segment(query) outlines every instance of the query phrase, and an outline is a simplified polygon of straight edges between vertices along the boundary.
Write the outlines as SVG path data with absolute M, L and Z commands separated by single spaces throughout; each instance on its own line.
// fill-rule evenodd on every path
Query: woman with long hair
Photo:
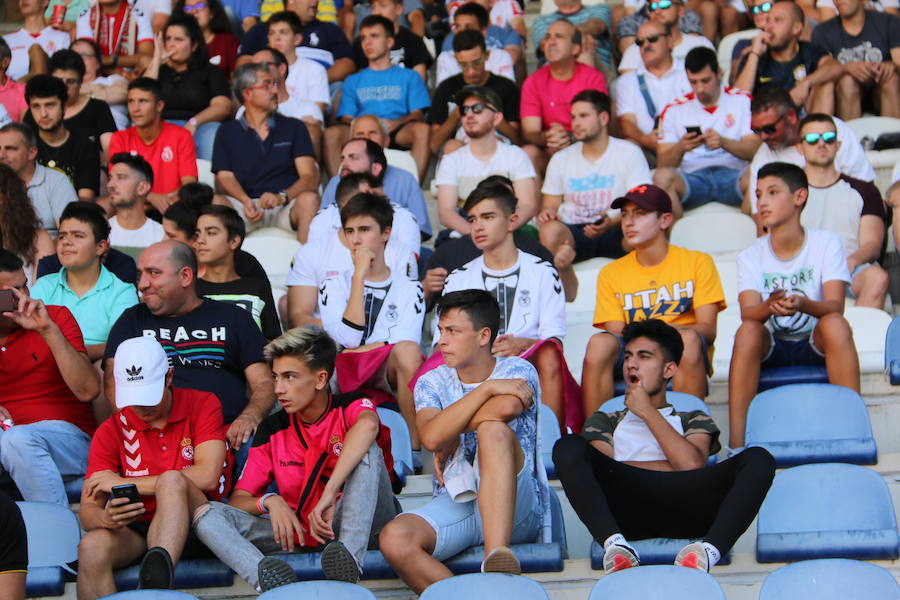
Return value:
M 240 42 L 234 33 L 231 22 L 227 15 L 224 7 L 219 0 L 177 0 L 173 10 L 174 14 L 190 14 L 197 20 L 208 48 L 210 59 L 210 63 L 220 68 L 229 80 L 235 67 Z
M 15 254 L 25 262 L 25 273 L 30 286 L 36 278 L 38 261 L 42 258 L 55 253 L 55 243 L 47 231 L 40 228 L 37 214 L 28 197 L 24 183 L 12 169 L 0 163 L 0 244 L 5 249 Z
M 126 78 L 116 73 L 104 77 L 101 67 L 102 55 L 96 42 L 90 39 L 78 39 L 71 44 L 70 49 L 80 55 L 84 63 L 85 71 L 80 90 L 81 94 L 106 102 L 110 109 L 118 129 L 123 129 L 129 126 L 129 119 L 126 104 L 127 88 L 128 82 Z

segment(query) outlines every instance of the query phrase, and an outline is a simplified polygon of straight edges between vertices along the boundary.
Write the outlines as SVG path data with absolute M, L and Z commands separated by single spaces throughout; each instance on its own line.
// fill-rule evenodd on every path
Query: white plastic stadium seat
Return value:
M 578 320 L 584 320 L 586 314 L 588 322 L 592 319 L 596 304 L 596 287 L 598 272 L 613 260 L 606 258 L 596 258 L 572 265 L 579 283 L 578 291 L 574 302 L 566 304 L 566 312 L 568 321 L 571 325 L 574 317 Z
M 739 314 L 740 310 L 738 299 L 738 287 L 737 264 L 735 260 L 724 260 L 715 258 L 714 261 L 722 286 L 727 306 L 724 312 Z
M 752 39 L 761 31 L 757 29 L 749 29 L 751 30 L 740 31 L 730 34 L 721 39 L 718 45 L 717 50 L 718 63 L 723 74 L 723 81 L 727 83 L 729 80 L 733 50 L 738 41 Z
M 214 187 L 215 181 L 215 177 L 211 170 L 211 161 L 206 159 L 201 159 L 197 158 L 198 178 L 199 182 Z
M 880 135 L 884 133 L 900 132 L 900 119 L 888 117 L 874 116 L 868 116 L 846 121 L 847 124 L 861 141 L 867 136 L 874 141 Z
M 859 359 L 861 373 L 878 373 L 884 371 L 885 334 L 891 321 L 891 316 L 883 310 L 865 307 L 854 306 L 845 308 L 844 315 L 852 328 L 854 341 Z
M 242 249 L 256 257 L 264 268 L 273 286 L 284 286 L 284 280 L 290 269 L 293 257 L 301 245 L 295 238 L 283 236 L 281 231 L 277 233 L 270 231 L 268 227 L 265 234 L 260 235 L 260 232 L 254 232 L 253 236 L 247 237 L 242 245 Z
M 386 149 L 384 150 L 388 165 L 408 172 L 413 175 L 418 182 L 418 171 L 417 166 L 410 152 L 406 151 L 391 149 Z
M 756 240 L 756 225 L 752 218 L 738 212 L 715 212 L 697 215 L 688 213 L 674 224 L 671 235 L 671 244 L 704 252 L 714 256 L 735 256 Z
M 624 3 L 624 0 L 583 0 L 582 3 L 585 6 L 591 6 L 601 4 L 605 4 L 611 8 Z M 554 0 L 542 0 L 541 3 L 540 15 L 544 15 L 553 13 L 557 11 L 557 7 Z M 529 28 L 529 34 L 530 32 L 530 26 Z
M 882 195 L 886 193 L 888 189 L 893 182 L 893 173 L 895 166 L 900 159 L 900 149 L 886 149 L 888 150 L 877 151 L 871 150 L 866 152 L 866 156 L 875 171 L 875 178 L 874 183 Z

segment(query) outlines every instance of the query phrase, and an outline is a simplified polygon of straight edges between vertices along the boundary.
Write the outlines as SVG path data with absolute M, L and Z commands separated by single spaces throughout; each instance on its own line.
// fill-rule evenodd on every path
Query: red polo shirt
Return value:
M 130 407 L 118 411 L 101 424 L 94 436 L 90 448 L 86 478 L 99 471 L 108 470 L 125 477 L 158 476 L 169 470 L 181 470 L 193 465 L 195 448 L 206 441 L 215 440 L 225 441 L 221 405 L 217 397 L 209 392 L 173 387 L 173 402 L 168 421 L 162 429 L 152 427 L 136 415 Z M 147 512 L 138 520 L 151 520 L 155 512 L 155 496 L 142 496 Z M 215 499 L 221 494 L 217 491 Z
M 152 166 L 154 177 L 152 192 L 164 194 L 177 190 L 181 185 L 181 178 L 187 176 L 198 177 L 195 146 L 193 138 L 187 130 L 177 125 L 163 121 L 160 135 L 150 144 L 145 144 L 141 139 L 135 126 L 113 133 L 109 148 L 109 156 L 124 152 L 142 156 Z

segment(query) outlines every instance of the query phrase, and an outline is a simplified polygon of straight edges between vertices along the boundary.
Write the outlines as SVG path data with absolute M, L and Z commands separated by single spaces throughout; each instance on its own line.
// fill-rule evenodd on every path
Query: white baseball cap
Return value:
M 144 336 L 126 339 L 116 349 L 114 367 L 116 407 L 120 409 L 130 406 L 156 406 L 162 401 L 166 378 L 169 368 L 168 357 L 160 344 L 155 338 Z

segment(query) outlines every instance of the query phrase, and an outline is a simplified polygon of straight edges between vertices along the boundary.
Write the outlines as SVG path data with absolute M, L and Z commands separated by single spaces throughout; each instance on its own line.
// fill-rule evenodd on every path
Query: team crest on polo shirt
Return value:
M 529 290 L 520 290 L 518 300 L 519 304 L 524 307 L 528 307 L 531 302 L 530 294 Z
M 165 162 L 172 162 L 174 158 L 174 153 L 170 146 L 165 146 L 161 153 L 161 159 Z
M 725 122 L 725 127 L 729 128 L 733 127 L 735 123 L 735 119 L 734 115 L 729 113 L 726 117 Z
M 192 461 L 194 457 L 194 448 L 192 445 L 190 438 L 184 438 L 181 442 L 182 449 L 181 453 L 183 458 L 188 461 Z
M 385 316 L 390 321 L 397 321 L 398 317 L 397 308 L 396 304 L 389 304 L 388 309 Z

